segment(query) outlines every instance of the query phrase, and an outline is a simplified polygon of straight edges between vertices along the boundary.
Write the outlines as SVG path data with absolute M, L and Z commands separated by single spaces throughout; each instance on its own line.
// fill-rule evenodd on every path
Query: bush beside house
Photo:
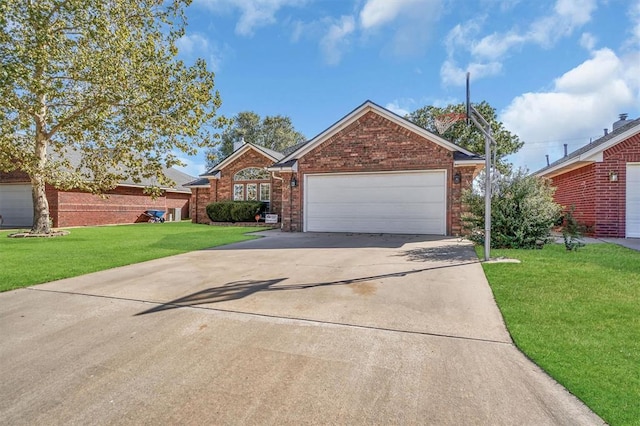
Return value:
M 264 213 L 266 208 L 265 203 L 257 201 L 221 201 L 211 203 L 206 206 L 207 215 L 208 215 L 212 222 L 246 222 L 255 220 L 255 215 Z
M 551 187 L 548 181 L 529 175 L 522 169 L 510 175 L 499 177 L 495 184 L 491 202 L 491 246 L 495 248 L 534 248 L 549 240 L 551 230 L 561 214 L 561 206 L 554 202 L 553 197 L 555 188 Z M 463 225 L 471 240 L 480 244 L 484 243 L 484 227 L 485 205 L 484 194 L 476 192 L 467 192 L 464 196 L 464 201 L 468 207 L 468 211 L 463 217 Z

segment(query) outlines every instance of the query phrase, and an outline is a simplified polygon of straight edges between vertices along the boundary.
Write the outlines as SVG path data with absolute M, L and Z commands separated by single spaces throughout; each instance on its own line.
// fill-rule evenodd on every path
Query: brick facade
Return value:
M 477 172 L 476 167 L 454 167 L 453 152 L 398 124 L 374 112 L 370 111 L 351 123 L 298 160 L 298 171 L 295 176 L 299 184 L 293 189 L 290 184 L 293 173 L 281 173 L 284 180 L 282 195 L 282 229 L 288 231 L 303 231 L 303 223 L 304 175 L 313 173 L 376 172 L 421 170 L 446 170 L 447 174 L 447 234 L 461 234 L 460 218 L 462 211 L 461 196 L 463 188 L 468 188 Z M 458 171 L 462 178 L 461 184 L 454 184 L 452 178 Z
M 103 197 L 85 192 L 72 190 L 68 191 L 59 190 L 47 184 L 45 190 L 47 200 L 49 204 L 50 215 L 54 227 L 83 226 L 134 223 L 145 210 L 152 209 L 163 210 L 167 213 L 169 208 L 181 208 L 181 219 L 189 218 L 189 201 L 192 194 L 177 192 L 165 192 L 155 200 L 144 194 L 142 188 L 119 186 L 113 190 L 106 192 Z M 30 183 L 29 178 L 26 174 L 19 172 L 0 174 L 0 183 Z
M 561 174 L 552 178 L 552 185 L 556 187 L 555 201 L 569 209 L 572 204 L 576 207 L 575 214 L 578 221 L 589 226 L 592 234 L 599 237 L 615 237 L 624 238 L 626 234 L 626 164 L 640 162 L 640 134 L 635 135 L 603 152 L 603 161 L 586 165 L 578 169 Z M 614 171 L 618 176 L 618 181 L 610 182 L 610 175 Z
M 193 222 L 210 224 L 210 220 L 206 212 L 206 205 L 212 202 L 229 200 L 233 200 L 233 195 L 234 175 L 240 171 L 247 168 L 265 168 L 271 166 L 275 161 L 258 152 L 250 148 L 241 156 L 220 170 L 220 178 L 209 178 L 210 188 L 193 188 L 192 203 L 194 210 L 191 217 Z M 276 214 L 280 214 L 281 204 L 280 196 L 281 192 L 281 181 L 270 176 L 268 180 L 254 180 L 238 182 L 243 184 L 254 183 L 258 184 L 263 183 L 269 183 L 271 190 L 270 210 Z
M 50 204 L 50 212 L 54 227 L 83 226 L 94 225 L 135 223 L 143 212 L 150 209 L 163 210 L 167 213 L 169 208 L 181 208 L 182 219 L 187 218 L 189 213 L 189 203 L 190 193 L 166 193 L 154 200 L 143 192 L 143 188 L 125 187 L 120 186 L 113 190 L 105 193 L 105 197 L 79 191 L 59 191 L 49 187 L 46 194 Z

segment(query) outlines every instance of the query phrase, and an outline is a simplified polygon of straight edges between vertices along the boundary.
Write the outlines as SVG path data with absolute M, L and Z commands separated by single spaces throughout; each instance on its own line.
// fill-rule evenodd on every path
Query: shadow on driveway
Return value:
M 477 258 L 475 261 L 445 265 L 431 267 L 378 275 L 336 281 L 289 285 L 278 287 L 272 287 L 288 278 L 278 278 L 267 280 L 247 280 L 230 282 L 219 287 L 214 287 L 199 291 L 165 303 L 134 315 L 137 316 L 174 309 L 241 299 L 259 292 L 280 291 L 301 290 L 318 287 L 347 285 L 366 282 L 380 279 L 404 277 L 408 275 L 433 270 L 456 267 L 478 262 Z
M 435 241 L 449 240 L 454 237 L 433 235 L 389 234 L 336 233 L 303 232 L 285 232 L 278 230 L 270 230 L 253 233 L 252 235 L 267 237 L 212 248 L 206 250 L 224 250 L 271 249 L 301 249 L 336 248 L 399 248 L 408 243 L 417 243 Z
M 463 246 L 455 245 L 440 245 L 432 247 L 421 247 L 404 251 L 395 256 L 406 257 L 409 261 L 422 262 L 436 261 L 452 263 L 467 262 L 477 262 L 478 258 L 474 250 L 467 245 Z

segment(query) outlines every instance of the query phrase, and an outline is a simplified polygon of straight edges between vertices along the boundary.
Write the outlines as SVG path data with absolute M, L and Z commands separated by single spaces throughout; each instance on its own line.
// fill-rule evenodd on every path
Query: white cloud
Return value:
M 386 24 L 396 19 L 398 15 L 405 12 L 406 10 L 415 9 L 426 2 L 423 0 L 396 0 L 392 1 L 386 0 L 368 0 L 360 13 L 360 18 L 361 26 L 366 29 Z
M 640 44 L 640 2 L 636 2 L 632 2 L 628 12 L 629 17 L 632 24 L 631 37 L 628 43 L 636 47 Z
M 385 105 L 385 108 L 403 117 L 410 113 L 409 107 L 405 105 L 406 106 L 400 106 L 400 101 L 396 100 L 393 101 Z
M 447 60 L 443 64 L 440 70 L 441 81 L 446 85 L 457 86 L 462 86 L 466 84 L 466 73 L 471 72 L 471 79 L 475 80 L 489 76 L 500 74 L 502 70 L 502 64 L 498 62 L 478 63 L 474 62 L 467 65 L 465 69 L 457 66 L 455 62 L 451 60 Z
M 187 34 L 179 38 L 176 43 L 179 53 L 185 60 L 192 60 L 196 58 L 201 58 L 205 59 L 209 68 L 213 71 L 219 71 L 222 62 L 225 56 L 230 55 L 231 49 L 227 44 L 223 47 L 219 47 L 217 43 L 212 42 L 206 37 L 197 33 L 192 34 Z
M 593 50 L 596 44 L 597 40 L 595 36 L 590 33 L 587 32 L 582 34 L 580 40 L 580 44 L 581 46 L 589 51 Z
M 439 19 L 443 8 L 442 4 L 443 0 L 367 0 L 359 13 L 359 26 L 365 34 L 375 33 L 384 29 L 385 37 L 391 39 L 387 47 L 393 55 L 407 56 L 424 51 L 432 32 L 433 23 Z
M 550 47 L 561 38 L 572 34 L 574 30 L 590 21 L 592 15 L 596 8 L 596 0 L 557 0 L 552 13 L 535 19 L 525 31 L 515 27 L 503 33 L 496 32 L 477 39 L 486 18 L 476 18 L 463 24 L 458 24 L 450 30 L 445 40 L 448 57 L 441 70 L 441 76 L 444 84 L 463 84 L 458 75 L 462 68 L 455 69 L 450 65 L 454 58 L 462 52 L 468 52 L 470 64 L 466 67 L 470 72 L 473 67 L 477 69 L 481 74 L 475 78 L 495 75 L 502 70 L 501 60 L 514 49 L 519 48 L 527 44 L 534 44 L 545 47 Z M 584 38 L 583 43 L 593 47 L 595 41 Z
M 514 32 L 504 34 L 499 34 L 495 33 L 485 37 L 478 42 L 472 44 L 471 51 L 472 55 L 483 58 L 497 59 L 503 56 L 511 49 L 522 44 L 526 41 L 526 38 Z
M 329 65 L 335 65 L 339 63 L 343 55 L 349 46 L 349 41 L 348 36 L 354 32 L 355 28 L 355 19 L 351 16 L 342 16 L 339 20 L 330 24 L 327 32 L 324 37 L 320 40 L 320 47 L 326 61 Z
M 256 28 L 267 26 L 276 23 L 275 16 L 280 9 L 287 7 L 296 7 L 304 5 L 307 0 L 197 0 L 198 3 L 218 13 L 236 9 L 240 11 L 240 16 L 235 29 L 236 33 L 243 36 L 252 36 Z
M 589 142 L 589 137 L 601 135 L 605 127 L 609 128 L 619 113 L 638 105 L 640 101 L 637 79 L 633 73 L 639 71 L 640 65 L 634 64 L 638 57 L 621 58 L 607 48 L 593 52 L 592 57 L 555 80 L 553 90 L 546 92 L 526 93 L 515 98 L 502 113 L 500 119 L 507 129 L 520 136 L 525 142 L 524 148 L 511 159 L 518 165 L 528 165 L 530 169 L 534 170 L 544 166 L 544 154 L 550 154 L 550 161 L 557 160 L 561 152 L 563 141 L 572 141 L 569 147 L 570 152 Z

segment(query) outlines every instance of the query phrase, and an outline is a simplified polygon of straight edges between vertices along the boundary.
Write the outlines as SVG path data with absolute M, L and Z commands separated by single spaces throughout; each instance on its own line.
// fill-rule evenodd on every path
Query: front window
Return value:
M 233 179 L 234 183 L 233 188 L 233 200 L 238 201 L 248 200 L 251 201 L 255 201 L 259 200 L 265 202 L 270 202 L 270 184 L 268 182 L 270 178 L 270 174 L 265 168 L 250 167 L 241 170 L 233 175 Z
M 251 183 L 246 185 L 247 193 L 247 200 L 253 201 L 257 200 L 257 184 L 255 183 Z
M 242 184 L 234 184 L 234 188 L 233 199 L 236 201 L 240 201 L 244 200 L 244 185 Z
M 270 200 L 270 183 L 261 183 L 260 186 L 260 201 L 267 202 L 271 201 Z
M 268 171 L 260 168 L 251 167 L 247 168 L 241 170 L 234 175 L 234 181 L 264 180 L 268 180 L 270 176 Z

